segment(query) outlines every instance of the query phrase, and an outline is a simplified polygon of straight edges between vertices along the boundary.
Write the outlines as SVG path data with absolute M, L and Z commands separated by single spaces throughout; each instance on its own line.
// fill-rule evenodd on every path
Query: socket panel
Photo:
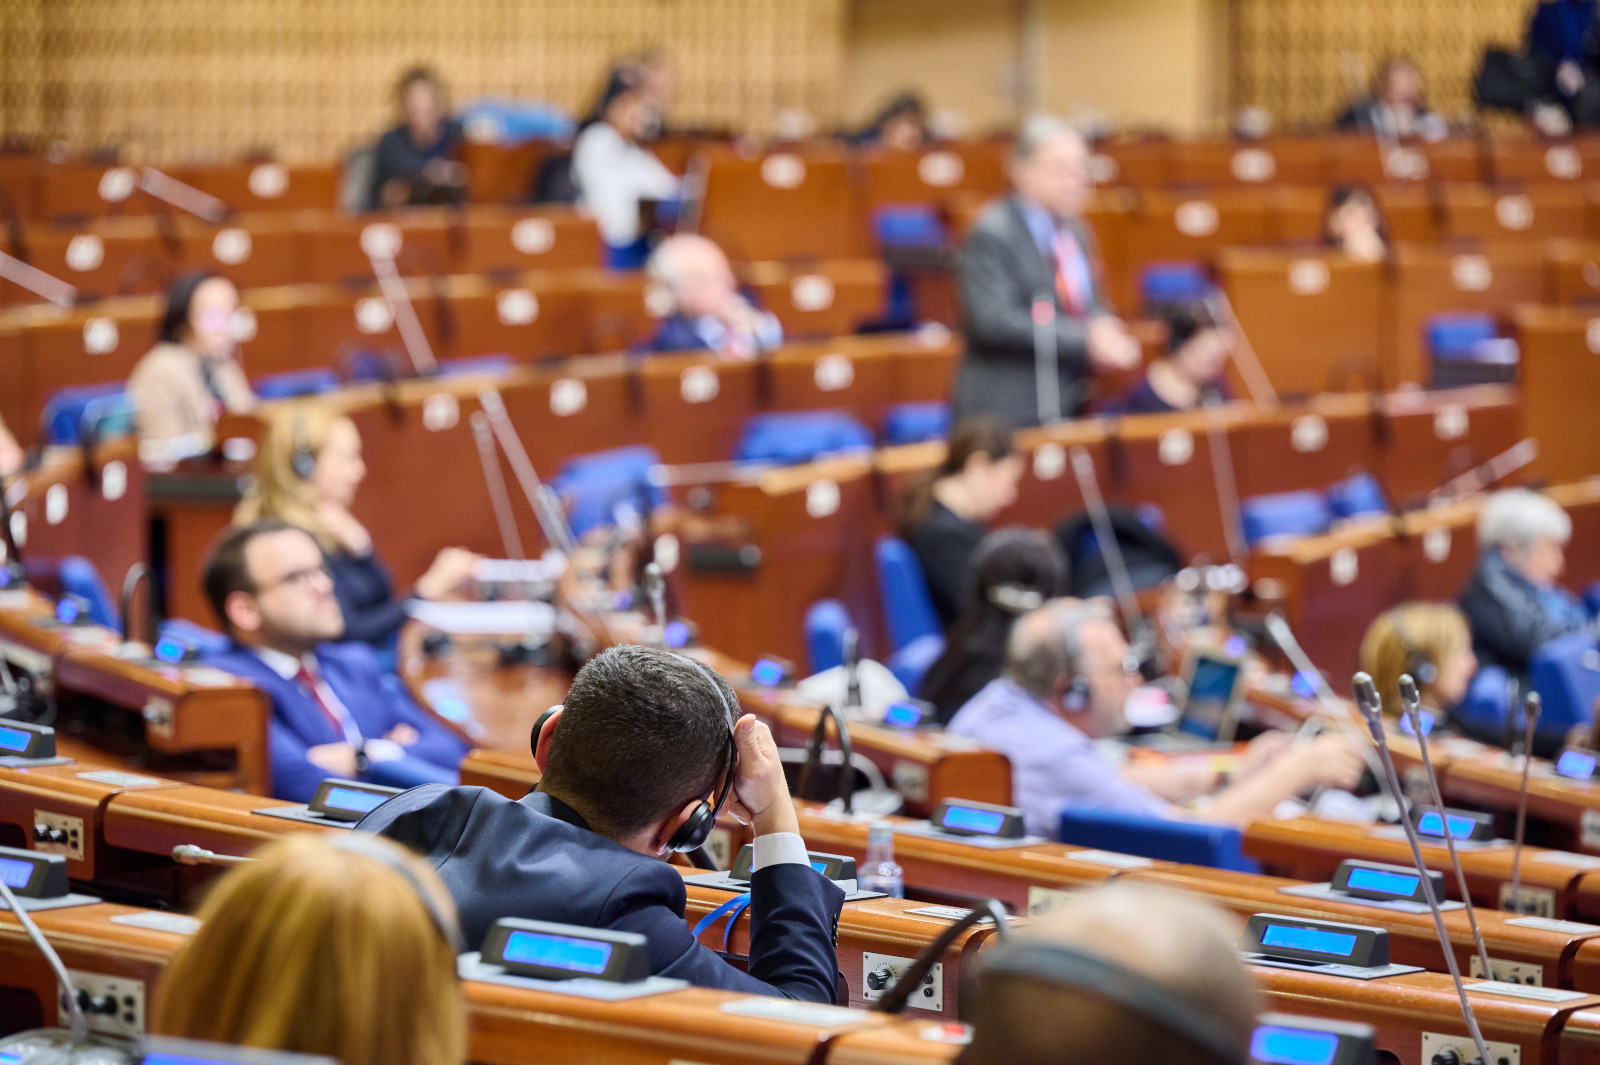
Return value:
M 1457 1055 L 1457 1060 L 1465 1064 L 1476 1060 L 1478 1056 L 1476 1048 L 1470 1036 L 1448 1035 L 1424 1032 L 1422 1038 L 1422 1049 L 1421 1062 L 1430 1063 L 1435 1060 L 1435 1056 L 1451 1051 Z M 1517 1044 L 1484 1040 L 1490 1056 L 1489 1065 L 1521 1065 L 1521 1047 Z
M 69 860 L 82 861 L 85 856 L 85 825 L 82 818 L 36 809 L 34 813 L 34 824 L 36 828 L 41 827 L 65 831 L 69 837 L 66 843 L 53 843 L 32 841 L 32 848 L 41 853 L 65 855 Z
M 1521 915 L 1554 919 L 1557 915 L 1555 911 L 1555 894 L 1552 889 L 1540 888 L 1520 887 L 1519 894 L 1520 907 L 1512 907 L 1511 902 L 1511 884 L 1502 882 L 1499 890 L 1498 909 L 1516 912 L 1519 908 Z
M 85 1009 L 84 1014 L 90 1032 L 110 1036 L 134 1039 L 141 1038 L 145 1033 L 145 1021 L 146 989 L 143 981 L 126 977 L 114 977 L 95 973 L 68 970 L 72 982 L 81 995 L 86 993 L 92 1001 L 108 997 L 115 999 L 117 1006 L 115 1013 L 98 1013 Z M 58 1023 L 64 1026 L 68 1023 L 66 1009 L 58 1002 Z
M 1518 963 L 1490 957 L 1491 979 L 1502 982 L 1537 987 L 1543 987 L 1543 966 L 1531 963 Z M 1468 975 L 1474 978 L 1483 978 L 1482 962 L 1475 952 L 1470 958 L 1470 971 Z
M 863 997 L 868 1003 L 875 1002 L 897 983 L 901 975 L 913 965 L 915 959 L 868 952 L 863 953 Z M 908 1002 L 908 1007 L 943 1013 L 943 963 L 936 963 L 929 972 L 920 990 L 913 993 Z M 875 990 L 870 986 L 869 979 L 881 968 L 887 968 L 892 974 L 883 987 Z

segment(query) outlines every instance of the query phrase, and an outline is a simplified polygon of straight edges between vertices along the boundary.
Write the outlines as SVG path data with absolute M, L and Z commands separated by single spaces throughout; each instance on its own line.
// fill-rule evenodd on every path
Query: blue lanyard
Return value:
M 702 933 L 713 926 L 724 916 L 728 917 L 722 950 L 724 957 L 728 953 L 732 932 L 740 915 L 750 905 L 752 896 L 749 891 L 732 898 L 711 911 L 696 924 L 691 933 L 698 940 Z

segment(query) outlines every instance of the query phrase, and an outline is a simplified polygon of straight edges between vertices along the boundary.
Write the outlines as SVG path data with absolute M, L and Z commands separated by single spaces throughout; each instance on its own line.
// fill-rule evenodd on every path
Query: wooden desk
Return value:
M 128 790 L 160 790 L 176 788 L 174 782 L 152 778 L 150 783 L 131 786 L 84 778 L 86 774 L 114 771 L 117 767 L 80 762 L 66 764 L 23 767 L 0 767 L 0 833 L 6 837 L 5 845 L 65 855 L 69 876 L 76 881 L 93 881 L 108 869 L 103 832 L 105 809 L 111 798 Z M 69 832 L 69 842 L 60 844 L 37 841 L 34 836 L 35 826 L 45 824 Z
M 97 449 L 90 460 L 77 447 L 54 447 L 47 449 L 39 466 L 14 478 L 5 478 L 19 548 L 31 574 L 53 577 L 56 565 L 67 556 L 78 555 L 88 558 L 115 595 L 130 568 L 148 557 L 148 537 L 145 517 L 146 477 L 131 439 L 115 440 Z M 39 420 L 37 410 L 27 414 L 26 435 Z M 6 391 L 5 379 L 0 376 L 0 395 Z
M 1528 840 L 1546 847 L 1600 856 L 1600 786 L 1555 776 L 1551 762 L 1537 758 L 1528 776 Z M 1517 808 L 1522 776 L 1520 765 L 1506 752 L 1490 751 L 1477 758 L 1455 760 L 1440 787 L 1447 799 L 1509 813 Z

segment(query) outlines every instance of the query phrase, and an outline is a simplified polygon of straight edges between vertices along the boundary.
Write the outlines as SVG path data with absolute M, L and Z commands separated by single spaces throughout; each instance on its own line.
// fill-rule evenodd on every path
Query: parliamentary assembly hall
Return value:
M 0 0 L 0 1065 L 1600 1065 L 1600 0 Z

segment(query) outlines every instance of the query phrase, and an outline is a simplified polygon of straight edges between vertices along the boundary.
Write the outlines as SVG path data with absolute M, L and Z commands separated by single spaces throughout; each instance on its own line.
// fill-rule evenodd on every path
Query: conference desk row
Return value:
M 656 1061 L 707 1035 L 702 1021 L 727 1039 L 708 1060 L 768 1059 L 773 1033 L 786 1032 L 814 1047 L 820 1035 L 783 1022 L 744 1028 L 701 1016 L 699 1005 L 720 1006 L 729 996 L 697 991 L 657 1003 L 668 1010 L 607 1007 L 468 982 L 474 1061 L 520 1063 L 535 1043 L 545 1052 L 584 1031 L 592 1052 L 616 1053 L 618 1042 Z M 174 841 L 195 843 L 223 853 L 244 854 L 265 838 L 287 831 L 345 831 L 273 818 L 252 811 L 285 805 L 156 780 L 124 783 L 105 797 L 104 842 L 143 854 L 152 868 L 164 863 Z M 1464 1035 L 1449 980 L 1438 973 L 1418 973 L 1370 983 L 1263 967 L 1252 967 L 1272 1007 L 1375 1024 L 1381 1047 L 1405 1062 L 1424 1062 L 1419 1037 L 1423 1032 Z M 70 969 L 143 982 L 147 996 L 166 957 L 182 942 L 182 935 L 148 927 L 171 927 L 170 915 L 151 917 L 131 907 L 102 904 L 39 913 L 39 924 L 65 954 Z M 1118 876 L 1203 892 L 1241 913 L 1265 909 L 1330 919 L 1371 918 L 1376 911 L 1335 903 L 1286 908 L 1272 881 L 1157 863 L 1107 862 L 1104 854 L 1053 846 L 1027 849 L 1040 864 L 1079 868 L 1074 877 L 1051 881 L 1077 888 Z M 1525 1061 L 1595 1061 L 1600 999 L 1587 995 L 1552 1004 L 1480 993 L 1473 996 L 1487 1038 L 1520 1046 Z M 911 1047 L 944 1061 L 928 1044 L 946 1046 L 952 1030 L 928 1021 L 958 1016 L 959 970 L 994 937 L 992 929 L 982 926 L 956 942 L 945 958 L 940 1002 L 924 1002 L 907 1022 L 834 1014 L 818 1026 L 845 1039 L 870 1023 L 874 1040 L 856 1061 L 903 1060 Z M 869 949 L 901 959 L 915 954 L 949 923 L 916 903 L 882 899 L 847 903 L 839 928 L 840 962 L 854 1005 L 860 1005 Z M 1587 955 L 1600 946 L 1600 927 L 1544 928 L 1496 921 L 1501 915 L 1484 914 L 1486 931 L 1500 961 L 1538 966 L 1547 986 L 1594 977 Z M 5 984 L 51 1001 L 52 977 L 30 953 L 12 918 L 0 916 L 0 950 L 7 959 Z M 1390 927 L 1398 961 L 1438 961 L 1436 945 L 1430 952 L 1419 915 L 1383 914 L 1380 923 Z M 38 789 L 76 791 L 90 766 L 56 766 L 27 770 L 0 770 L 0 797 L 17 788 L 16 777 L 32 775 Z M 808 812 L 803 830 L 812 848 L 845 850 L 865 835 L 865 826 L 844 821 L 831 837 L 820 815 Z M 690 921 L 729 896 L 691 885 Z M 921 846 L 965 850 L 972 865 L 979 848 L 953 841 L 928 841 Z M 747 944 L 747 918 L 730 936 L 734 953 Z M 915 837 L 900 836 L 908 860 L 920 846 Z M 894 1049 L 881 1041 L 890 1034 L 901 1038 L 898 1055 L 882 1058 Z M 1458 952 L 1463 934 L 1459 912 L 1451 916 Z M 720 930 L 712 927 L 704 939 L 714 944 Z

